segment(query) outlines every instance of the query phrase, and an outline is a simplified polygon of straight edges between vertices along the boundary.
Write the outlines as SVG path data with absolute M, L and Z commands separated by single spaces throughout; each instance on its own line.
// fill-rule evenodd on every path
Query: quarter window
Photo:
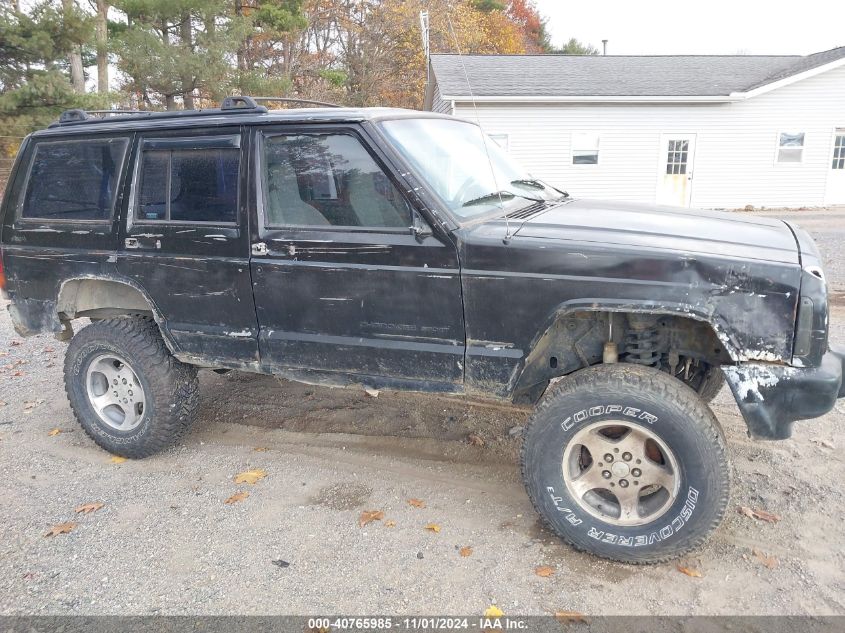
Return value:
M 269 226 L 293 225 L 306 226 L 391 227 L 408 227 L 410 223 L 410 209 L 400 193 L 361 143 L 351 134 L 338 133 L 334 134 L 306 134 L 273 136 L 266 138 L 264 146 L 264 193 L 266 221 Z
M 805 137 L 805 133 L 787 132 L 781 132 L 779 135 L 777 162 L 782 163 L 800 163 L 803 159 L 803 152 Z
M 22 218 L 58 221 L 106 221 L 111 218 L 120 174 L 128 142 L 126 138 L 112 138 L 38 143 L 35 148 L 20 214 Z
M 832 165 L 832 169 L 837 170 L 845 170 L 845 130 L 837 130 L 835 138 Z
M 149 148 L 142 150 L 137 217 L 141 221 L 163 221 L 197 223 L 231 224 L 237 222 L 238 184 L 240 150 L 236 147 L 168 148 L 166 140 L 159 144 L 150 143 Z
M 586 133 L 574 133 L 572 136 L 572 165 L 594 165 L 598 164 L 599 158 L 599 145 L 600 139 L 598 134 Z

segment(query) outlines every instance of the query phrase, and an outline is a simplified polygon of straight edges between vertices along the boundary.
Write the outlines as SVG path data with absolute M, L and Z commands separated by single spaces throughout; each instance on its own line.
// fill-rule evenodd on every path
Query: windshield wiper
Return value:
M 518 197 L 534 202 L 544 202 L 542 198 L 537 198 L 514 193 L 506 190 L 501 190 L 480 196 L 463 203 L 462 207 L 465 207 L 484 203 L 496 199 L 512 199 Z
M 545 190 L 546 186 L 538 180 L 534 179 L 517 179 L 511 181 L 511 185 L 521 185 L 526 186 L 540 190 Z

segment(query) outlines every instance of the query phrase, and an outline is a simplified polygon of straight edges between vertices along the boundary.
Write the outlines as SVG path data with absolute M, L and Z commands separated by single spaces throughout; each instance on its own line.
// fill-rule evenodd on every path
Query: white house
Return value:
M 479 122 L 485 131 L 530 169 L 532 174 L 581 197 L 617 199 L 708 208 L 845 205 L 845 47 L 806 56 L 564 56 L 549 55 L 491 56 L 431 55 L 426 108 Z

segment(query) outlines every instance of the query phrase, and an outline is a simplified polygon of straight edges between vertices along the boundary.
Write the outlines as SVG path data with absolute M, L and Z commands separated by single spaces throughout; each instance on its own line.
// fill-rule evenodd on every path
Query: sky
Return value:
M 684 0 L 534 0 L 538 10 L 548 18 L 548 27 L 554 43 L 558 45 L 572 36 L 601 50 L 603 39 L 608 39 L 607 54 L 753 54 L 797 54 L 804 55 L 845 45 L 845 0 Z

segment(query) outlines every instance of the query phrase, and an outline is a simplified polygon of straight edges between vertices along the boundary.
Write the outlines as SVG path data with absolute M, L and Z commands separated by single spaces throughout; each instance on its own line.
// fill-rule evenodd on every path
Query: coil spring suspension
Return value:
M 659 334 L 656 328 L 646 328 L 644 329 L 630 329 L 626 337 L 626 361 L 628 362 L 655 367 L 659 365 L 661 358 L 661 354 L 658 350 L 659 338 Z

